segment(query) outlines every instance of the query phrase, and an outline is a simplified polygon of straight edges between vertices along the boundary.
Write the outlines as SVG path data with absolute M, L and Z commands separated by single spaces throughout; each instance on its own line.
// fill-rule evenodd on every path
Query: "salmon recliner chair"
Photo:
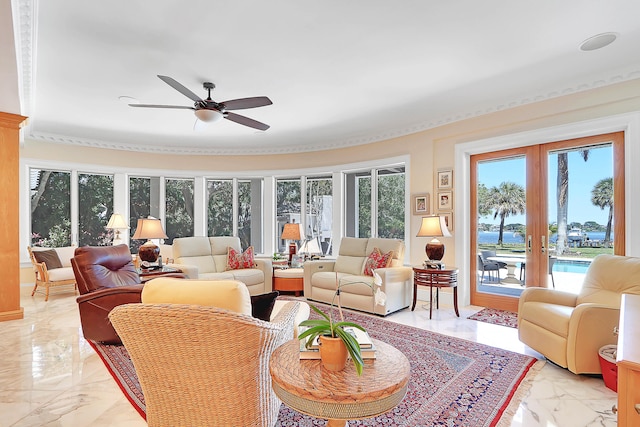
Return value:
M 526 288 L 520 296 L 518 311 L 518 333 L 520 341 L 543 355 L 550 361 L 576 374 L 601 374 L 598 352 L 601 347 L 608 344 L 616 344 L 617 338 L 613 330 L 619 324 L 621 297 L 623 293 L 640 294 L 640 258 L 612 255 L 598 255 L 592 262 L 585 276 L 582 288 L 578 295 L 544 288 Z

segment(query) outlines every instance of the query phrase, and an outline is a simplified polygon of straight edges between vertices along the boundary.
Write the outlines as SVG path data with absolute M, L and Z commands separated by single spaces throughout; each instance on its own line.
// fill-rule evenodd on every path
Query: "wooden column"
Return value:
M 24 317 L 23 309 L 20 305 L 20 270 L 19 247 L 19 132 L 27 117 L 8 113 L 0 112 L 0 182 L 0 321 L 19 319 Z

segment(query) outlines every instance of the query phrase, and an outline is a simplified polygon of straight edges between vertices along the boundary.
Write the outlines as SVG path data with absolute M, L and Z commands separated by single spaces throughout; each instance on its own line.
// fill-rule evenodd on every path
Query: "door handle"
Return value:
M 541 252 L 543 255 L 546 251 L 546 236 L 542 235 L 541 238 Z
M 528 253 L 532 253 L 532 235 L 528 235 L 527 240 L 527 251 Z

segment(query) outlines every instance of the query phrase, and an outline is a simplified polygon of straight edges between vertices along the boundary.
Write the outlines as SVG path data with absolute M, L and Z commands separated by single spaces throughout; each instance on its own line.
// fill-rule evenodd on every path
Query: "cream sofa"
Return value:
M 215 237 L 192 237 L 174 238 L 172 248 L 173 261 L 176 267 L 181 269 L 192 279 L 219 280 L 238 280 L 246 285 L 251 295 L 263 294 L 272 291 L 272 267 L 270 259 L 255 259 L 256 268 L 233 270 L 226 270 L 228 249 L 230 246 L 240 253 L 241 249 L 239 237 L 221 236 Z
M 598 355 L 599 349 L 604 345 L 617 343 L 617 339 L 613 331 L 619 322 L 621 298 L 622 293 L 640 294 L 640 258 L 611 255 L 597 255 L 591 264 L 586 274 L 581 291 L 578 295 L 542 288 L 526 288 L 520 296 L 518 312 L 518 329 L 519 339 L 528 346 L 544 355 L 548 360 L 577 374 L 597 374 L 601 372 Z
M 402 266 L 405 247 L 404 242 L 394 239 L 372 238 L 354 238 L 346 237 L 341 239 L 338 256 L 335 261 L 324 260 L 316 261 L 309 261 L 304 263 L 304 295 L 307 299 L 332 304 L 336 290 L 336 280 L 340 286 L 340 301 L 342 306 L 383 316 L 410 306 L 412 299 L 412 268 Z M 374 270 L 382 279 L 381 289 L 386 295 L 386 304 L 377 306 L 373 293 L 373 276 L 363 275 L 365 263 L 369 255 L 376 247 L 384 254 L 393 250 L 393 259 L 390 267 Z

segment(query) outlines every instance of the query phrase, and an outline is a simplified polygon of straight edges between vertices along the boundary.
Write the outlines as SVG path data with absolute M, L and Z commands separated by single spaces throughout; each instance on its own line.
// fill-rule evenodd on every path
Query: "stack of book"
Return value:
M 348 327 L 344 330 L 356 337 L 361 349 L 361 354 L 363 359 L 376 359 L 376 351 L 374 343 L 369 335 L 366 331 L 362 331 L 356 328 Z M 306 345 L 307 340 L 304 339 L 300 340 L 300 359 L 320 359 L 318 340 L 317 337 L 308 349 Z M 299 331 L 301 333 L 306 329 L 302 326 Z

